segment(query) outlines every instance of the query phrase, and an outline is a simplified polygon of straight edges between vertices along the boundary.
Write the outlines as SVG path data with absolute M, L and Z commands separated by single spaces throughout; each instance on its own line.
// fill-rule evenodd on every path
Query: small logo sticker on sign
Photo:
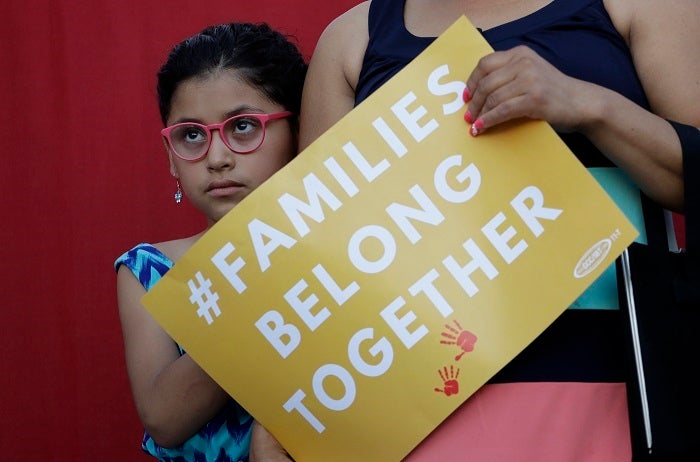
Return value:
M 586 276 L 601 264 L 610 251 L 613 242 L 607 238 L 599 241 L 586 251 L 576 265 L 573 274 L 575 278 L 582 278 Z

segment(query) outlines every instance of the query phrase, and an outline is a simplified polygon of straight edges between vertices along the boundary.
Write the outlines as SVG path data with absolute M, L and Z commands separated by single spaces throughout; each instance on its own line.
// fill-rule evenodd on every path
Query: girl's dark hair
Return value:
M 173 95 L 180 83 L 190 78 L 204 75 L 227 69 L 234 69 L 249 84 L 259 89 L 269 98 L 295 114 L 299 113 L 301 102 L 301 96 L 307 65 L 296 44 L 291 42 L 289 38 L 264 23 L 231 23 L 208 27 L 199 33 L 177 44 L 171 51 L 166 61 L 157 73 L 157 91 L 160 113 L 164 126 L 170 114 Z

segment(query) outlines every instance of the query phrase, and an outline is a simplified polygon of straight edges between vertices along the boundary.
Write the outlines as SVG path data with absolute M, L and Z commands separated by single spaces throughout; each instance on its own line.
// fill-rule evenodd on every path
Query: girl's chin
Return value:
M 239 204 L 239 200 L 231 201 L 226 202 L 226 204 L 221 204 L 221 206 L 216 208 L 217 209 L 213 212 L 213 216 L 217 219 L 215 220 L 218 221 L 231 211 L 234 208 Z

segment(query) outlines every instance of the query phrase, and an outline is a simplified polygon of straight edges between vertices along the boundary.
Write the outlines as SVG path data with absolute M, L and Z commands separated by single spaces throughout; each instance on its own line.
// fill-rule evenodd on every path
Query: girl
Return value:
M 176 45 L 158 73 L 157 93 L 161 117 L 165 127 L 161 133 L 170 164 L 170 172 L 177 182 L 176 202 L 185 195 L 206 218 L 207 227 L 196 235 L 156 244 L 140 244 L 116 259 L 118 301 L 129 377 L 136 408 L 145 428 L 142 446 L 144 451 L 162 461 L 248 461 L 253 422 L 252 417 L 234 401 L 171 339 L 140 303 L 141 298 L 206 231 L 264 181 L 290 161 L 297 153 L 297 120 L 306 64 L 297 47 L 284 36 L 264 24 L 233 23 L 210 27 Z

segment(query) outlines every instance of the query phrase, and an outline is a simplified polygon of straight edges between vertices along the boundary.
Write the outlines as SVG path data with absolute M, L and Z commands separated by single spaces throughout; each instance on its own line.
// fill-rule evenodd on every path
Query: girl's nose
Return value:
M 222 138 L 219 130 L 214 130 L 212 133 L 212 138 L 208 153 L 206 158 L 210 168 L 217 169 L 231 167 L 235 166 L 234 152 L 227 147 Z

